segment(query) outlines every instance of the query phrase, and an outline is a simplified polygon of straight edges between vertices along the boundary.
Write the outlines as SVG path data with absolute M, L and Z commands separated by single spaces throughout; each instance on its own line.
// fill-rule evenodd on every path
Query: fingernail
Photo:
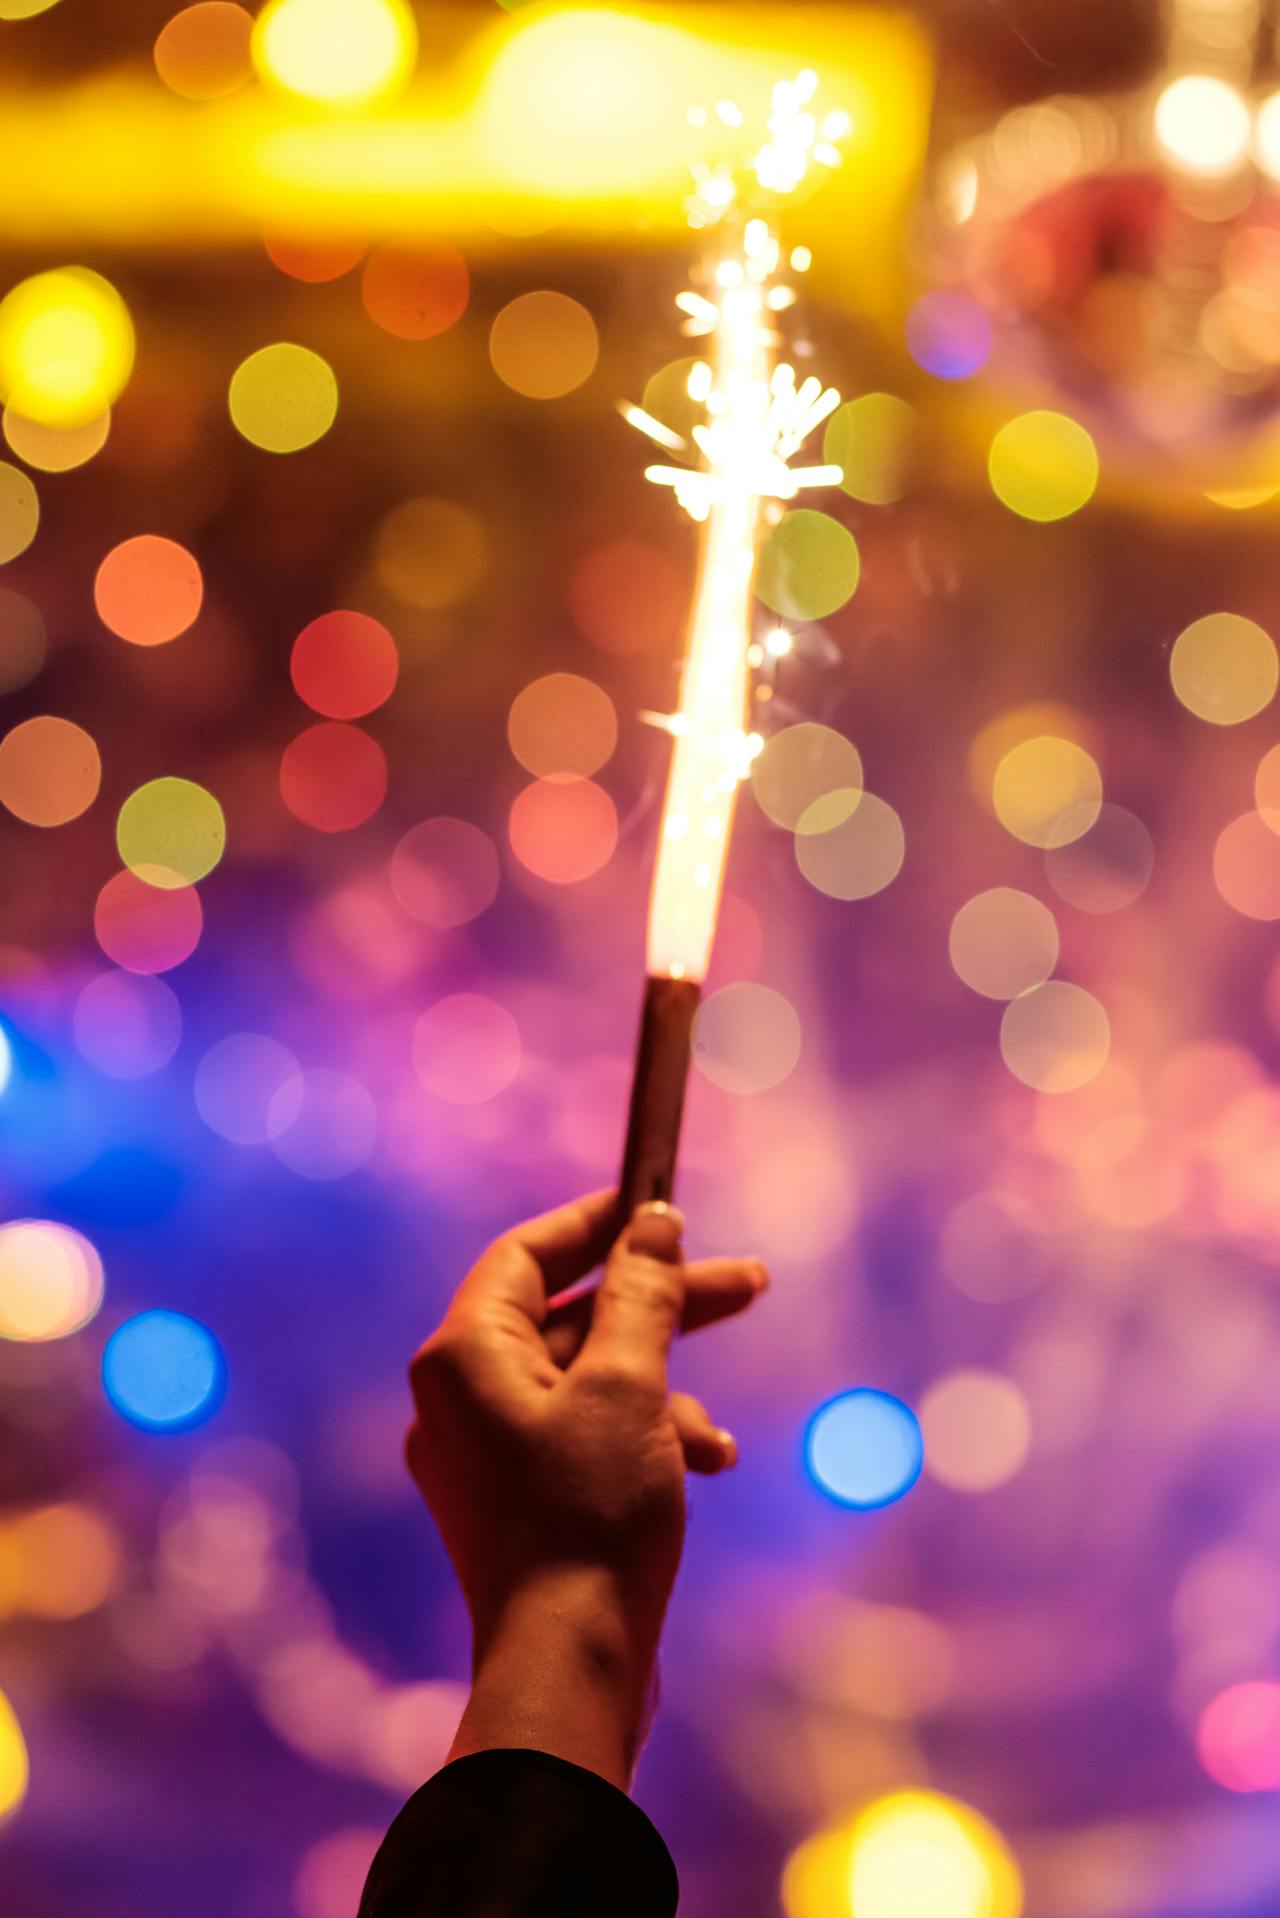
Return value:
M 678 1208 L 661 1201 L 655 1201 L 639 1206 L 634 1214 L 628 1232 L 628 1246 L 632 1251 L 662 1259 L 671 1259 L 676 1255 L 685 1224 L 683 1215 Z
M 725 1455 L 725 1462 L 727 1466 L 733 1466 L 738 1460 L 738 1448 L 736 1439 L 727 1429 L 721 1428 L 715 1433 Z
M 767 1289 L 770 1283 L 769 1274 L 763 1264 L 758 1261 L 752 1261 L 747 1264 L 747 1273 L 750 1281 L 756 1293 L 761 1293 Z

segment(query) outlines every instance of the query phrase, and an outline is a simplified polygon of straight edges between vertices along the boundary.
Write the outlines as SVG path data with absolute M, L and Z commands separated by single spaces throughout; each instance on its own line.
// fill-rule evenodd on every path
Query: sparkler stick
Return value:
M 839 405 L 839 394 L 811 376 L 798 384 L 792 365 L 777 360 L 777 316 L 796 298 L 767 211 L 796 189 L 813 161 L 831 167 L 840 161 L 834 141 L 849 129 L 846 115 L 818 119 L 810 109 L 818 77 L 808 70 L 774 88 L 767 142 L 754 157 L 743 188 L 728 170 L 698 167 L 689 218 L 695 226 L 715 225 L 722 238 L 704 290 L 678 295 L 687 334 L 708 339 L 708 358 L 696 361 L 689 380 L 690 399 L 705 404 L 706 420 L 692 428 L 693 446 L 637 407 L 622 408 L 629 421 L 670 452 L 696 451 L 698 466 L 651 464 L 645 477 L 672 489 L 679 504 L 703 529 L 679 707 L 673 716 L 651 716 L 675 741 L 661 825 L 648 924 L 645 989 L 620 1191 L 623 1218 L 640 1202 L 671 1198 L 695 1014 L 713 945 L 738 786 L 764 741 L 747 730 L 753 580 L 763 529 L 802 488 L 839 483 L 840 467 L 789 465 L 808 435 Z M 727 126 L 741 125 L 739 109 L 723 101 L 716 111 Z M 802 271 L 808 258 L 797 251 L 789 265 Z

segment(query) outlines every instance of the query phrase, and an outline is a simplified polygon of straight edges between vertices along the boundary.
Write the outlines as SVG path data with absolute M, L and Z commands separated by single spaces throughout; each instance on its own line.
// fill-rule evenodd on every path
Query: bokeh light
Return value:
M 838 823 L 853 811 L 862 791 L 863 771 L 859 750 L 841 733 L 827 726 L 808 721 L 797 723 L 769 736 L 750 768 L 751 785 L 757 802 L 771 822 L 792 831 L 819 831 Z M 843 796 L 832 804 L 834 794 Z
M 508 714 L 507 733 L 512 753 L 522 766 L 539 777 L 585 776 L 597 771 L 611 756 L 617 743 L 617 720 L 612 701 L 600 686 L 579 675 L 557 671 L 535 680 L 516 697 Z
M 309 99 L 335 105 L 359 105 L 400 87 L 412 72 L 417 52 L 417 30 L 414 15 L 406 0 L 269 0 L 256 20 L 252 43 L 254 61 L 263 77 Z
M 575 300 L 557 291 L 541 290 L 520 295 L 500 310 L 491 326 L 488 351 L 495 373 L 510 389 L 529 398 L 547 400 L 560 397 L 580 387 L 593 373 L 600 348 L 595 323 L 587 309 Z
M 1081 425 L 1061 413 L 1040 409 L 1021 415 L 1001 426 L 991 442 L 988 465 L 991 484 L 998 498 L 1019 516 L 1038 522 L 1057 521 L 1079 510 L 1094 494 L 1098 477 L 1098 457 L 1092 438 Z
M 699 389 L 699 381 L 705 378 L 706 361 L 696 356 L 686 356 L 667 363 L 655 370 L 646 381 L 641 398 L 642 410 L 682 437 L 691 447 L 693 443 L 693 428 L 707 419 L 706 396 L 693 397 Z
M 767 607 L 784 618 L 807 622 L 824 618 L 846 605 L 858 586 L 861 562 L 854 534 L 828 514 L 803 507 L 785 512 L 761 545 L 755 584 L 756 594 Z
M 844 1391 L 818 1408 L 809 1421 L 804 1440 L 805 1465 L 816 1487 L 834 1502 L 859 1509 L 875 1509 L 904 1497 L 919 1477 L 925 1455 L 918 1418 L 904 1402 L 889 1393 L 867 1386 Z
M 1095 813 L 1091 805 L 1084 808 L 1085 828 L 1078 833 L 1070 810 L 1058 821 L 1058 829 L 1068 835 L 1068 842 L 1045 850 L 1045 870 L 1049 883 L 1062 899 L 1080 910 L 1100 915 L 1120 910 L 1138 898 L 1148 885 L 1154 868 L 1154 844 L 1149 830 L 1135 814 L 1120 806 L 1105 802 Z
M 488 554 L 483 526 L 472 512 L 450 500 L 425 497 L 407 500 L 388 513 L 378 529 L 374 545 L 373 566 L 380 584 L 406 605 L 432 611 L 451 606 L 471 596 L 482 579 Z
M 185 547 L 167 538 L 146 534 L 126 539 L 110 551 L 99 566 L 94 583 L 94 600 L 100 618 L 111 631 L 133 644 L 151 646 L 167 643 L 188 629 L 201 611 L 204 592 L 201 570 L 197 560 Z
M 248 1146 L 268 1143 L 275 1132 L 287 1130 L 297 1119 L 302 1108 L 303 1090 L 299 1062 L 287 1047 L 266 1035 L 244 1032 L 230 1035 L 211 1046 L 201 1058 L 194 1079 L 194 1099 L 201 1118 L 212 1131 L 230 1143 Z
M 99 1608 L 117 1586 L 123 1565 L 119 1536 L 102 1514 L 82 1504 L 70 1501 L 27 1512 L 0 1526 L 0 1589 L 7 1587 L 10 1603 L 33 1616 L 62 1621 L 83 1617 Z
M 991 321 L 984 307 L 968 295 L 958 292 L 941 290 L 922 296 L 909 310 L 906 325 L 906 344 L 911 357 L 926 371 L 941 379 L 952 381 L 968 378 L 981 369 L 989 356 L 992 343 Z
M 37 16 L 57 4 L 57 0 L 0 0 L 0 19 L 15 21 Z
M 15 1713 L 5 1693 L 0 1692 L 0 1822 L 8 1817 L 22 1801 L 26 1793 L 29 1776 L 29 1762 L 25 1742 Z M 11 19 L 13 14 L 0 14 Z
M 1280 1790 L 1280 1682 L 1255 1680 L 1233 1685 L 1213 1698 L 1201 1714 L 1196 1733 L 1196 1748 L 1202 1764 L 1214 1781 L 1232 1791 L 1244 1793 Z
M 1010 1071 L 1024 1083 L 1044 1093 L 1065 1093 L 1085 1084 L 1102 1070 L 1110 1050 L 1110 1024 L 1102 1004 L 1088 991 L 1067 981 L 1049 980 L 1008 1004 L 1002 1019 L 1000 1037 L 1001 1053 Z
M 470 922 L 486 909 L 497 895 L 500 873 L 498 856 L 492 840 L 479 828 L 463 820 L 438 815 L 410 829 L 398 841 L 391 858 L 389 873 L 391 891 L 404 910 L 419 923 L 446 930 Z
M 585 637 L 601 650 L 614 654 L 629 655 L 651 650 L 674 653 L 687 614 L 688 584 L 661 549 L 631 538 L 608 541 L 587 554 L 574 568 L 569 581 L 569 599 L 574 620 Z
M 0 1095 L 8 1088 L 12 1077 L 14 1061 L 12 1044 L 4 1027 L 0 1023 Z
M 5 406 L 3 416 L 3 431 L 9 447 L 27 466 L 48 472 L 65 472 L 84 465 L 102 449 L 109 436 L 111 417 L 109 409 L 84 425 L 70 427 L 52 426 L 26 419 L 11 406 Z
M 902 498 L 919 437 L 920 423 L 915 409 L 902 399 L 884 392 L 871 392 L 844 404 L 833 414 L 826 427 L 823 454 L 824 461 L 842 468 L 841 490 L 862 503 L 880 505 L 893 503 Z
M 1026 1399 L 1014 1381 L 997 1373 L 971 1369 L 953 1372 L 930 1387 L 921 1399 L 919 1416 L 924 1440 L 926 1467 L 931 1476 L 952 1490 L 974 1493 L 992 1490 L 1014 1477 L 1025 1462 L 1030 1447 L 1031 1421 Z
M 190 100 L 207 101 L 228 96 L 252 77 L 251 42 L 254 18 L 245 8 L 228 0 L 200 0 L 176 13 L 161 30 L 154 44 L 153 55 L 159 77 L 174 92 Z
M 186 887 L 205 877 L 220 862 L 226 846 L 226 826 L 222 809 L 215 797 L 199 784 L 183 778 L 168 776 L 152 780 L 134 791 L 123 804 L 117 819 L 116 840 L 122 863 L 149 884 L 166 890 Z
M 170 1309 L 151 1309 L 127 1319 L 112 1334 L 104 1349 L 101 1380 L 108 1400 L 126 1421 L 148 1431 L 161 1432 L 182 1430 L 206 1421 L 219 1408 L 225 1388 L 226 1368 L 221 1349 L 212 1333 L 195 1319 Z
M 385 799 L 388 774 L 385 754 L 376 741 L 358 727 L 340 722 L 326 722 L 312 726 L 292 740 L 281 757 L 280 790 L 286 806 L 295 817 L 317 830 L 329 833 L 351 830 L 373 816 Z
M 418 341 L 434 338 L 456 324 L 467 308 L 471 283 L 465 259 L 456 249 L 444 242 L 419 240 L 412 243 L 387 243 L 373 250 L 366 263 L 362 278 L 362 301 L 371 319 L 387 333 L 404 340 Z
M 364 613 L 341 610 L 323 614 L 302 629 L 294 643 L 289 664 L 297 695 L 316 711 L 331 719 L 348 720 L 363 716 L 384 703 L 394 689 L 400 666 L 395 640 L 384 625 Z
M 1031 1293 L 1046 1281 L 1052 1269 L 1053 1239 L 1046 1216 L 1028 1200 L 1015 1193 L 991 1190 L 974 1193 L 954 1206 L 943 1221 L 938 1240 L 938 1260 L 942 1273 L 961 1293 L 982 1303 L 1003 1304 Z
M 132 372 L 135 349 L 133 324 L 124 301 L 114 287 L 98 273 L 77 265 L 39 273 L 19 282 L 0 302 L 0 397 L 22 417 L 36 423 L 59 428 L 79 428 L 100 417 L 118 399 Z
M 29 824 L 47 828 L 62 825 L 84 813 L 95 801 L 101 784 L 101 762 L 96 743 L 83 728 L 58 716 L 42 715 L 17 724 L 0 741 L 0 802 L 16 817 Z
M 0 1226 L 0 1338 L 23 1343 L 61 1339 L 80 1329 L 98 1312 L 103 1299 L 104 1279 L 102 1262 L 94 1246 L 80 1233 L 67 1226 L 43 1220 L 19 1219 Z
M 508 821 L 509 842 L 518 860 L 534 875 L 555 884 L 575 884 L 593 875 L 609 862 L 617 843 L 618 823 L 614 803 L 604 789 L 590 779 L 540 779 L 522 789 L 511 805 Z
M 524 1052 L 517 1023 L 505 1008 L 481 993 L 461 993 L 447 996 L 421 1014 L 414 1027 L 412 1049 L 414 1069 L 424 1088 L 451 1105 L 479 1105 L 497 1096 L 517 1078 Z
M 162 1069 L 174 1056 L 181 1040 L 183 1023 L 180 1003 L 170 987 L 156 977 L 113 969 L 100 974 L 81 989 L 73 1010 L 73 1031 L 77 1047 L 87 1061 L 106 1076 L 120 1080 L 140 1079 Z
M 348 1918 L 357 1909 L 370 1867 L 384 1835 L 380 1827 L 350 1827 L 329 1833 L 309 1848 L 298 1867 L 292 1885 L 293 1908 L 297 1918 Z
M 1260 761 L 1255 776 L 1254 795 L 1257 808 L 1273 831 L 1280 831 L 1280 745 L 1269 749 Z M 3 634 L 4 609 L 2 596 L 0 596 L 0 635 Z
M 695 1018 L 692 1043 L 693 1063 L 704 1077 L 728 1092 L 744 1095 L 766 1091 L 781 1083 L 794 1070 L 801 1052 L 801 1022 L 789 999 L 772 988 L 755 982 L 739 981 L 714 991 L 702 1001 Z
M 377 1142 L 379 1126 L 377 1107 L 367 1088 L 351 1075 L 329 1068 L 310 1068 L 280 1087 L 268 1103 L 267 1116 L 269 1143 L 278 1160 L 297 1175 L 321 1183 L 346 1176 L 368 1162 Z
M 789 1859 L 781 1891 L 787 1918 L 1019 1918 L 1023 1908 L 1022 1878 L 1011 1852 L 996 1830 L 968 1805 L 934 1792 L 904 1791 L 876 1800 L 849 1824 L 809 1840 Z
M 1264 709 L 1273 700 L 1280 675 L 1280 662 L 1273 639 L 1256 622 L 1232 613 L 1213 613 L 1194 621 L 1177 636 L 1170 658 L 1170 674 L 1174 692 L 1182 704 L 1196 716 L 1218 726 L 1241 723 Z
M 1002 825 L 1016 838 L 1044 850 L 1072 843 L 1091 828 L 1101 811 L 1103 790 L 1101 774 L 1092 756 L 1072 741 L 1051 735 L 1039 735 L 1011 748 L 999 762 L 992 783 L 992 806 Z
M 33 484 L 27 475 L 7 462 L 0 461 L 0 563 L 6 563 L 24 553 L 35 539 L 40 519 L 39 499 Z
M 1048 908 L 1031 895 L 1013 888 L 997 887 L 976 895 L 960 908 L 953 919 L 949 937 L 950 961 L 959 978 L 973 990 L 996 1000 L 1010 1000 L 1047 979 L 1057 962 L 1060 942 L 1056 922 Z
M 1235 818 L 1218 836 L 1213 853 L 1213 876 L 1218 892 L 1228 905 L 1247 918 L 1270 922 L 1280 919 L 1280 836 L 1270 822 L 1275 816 L 1252 811 Z
M 27 684 L 44 665 L 48 649 L 46 626 L 40 610 L 30 599 L 8 587 L 0 586 L 0 693 L 12 692 Z
M 1166 157 L 1191 173 L 1208 176 L 1230 172 L 1245 159 L 1250 139 L 1251 118 L 1248 106 L 1237 90 L 1227 81 L 1208 74 L 1185 74 L 1169 82 L 1157 98 L 1154 113 L 1154 129 L 1159 145 Z
M 341 277 L 352 270 L 365 255 L 366 240 L 310 239 L 270 231 L 264 234 L 264 249 L 274 265 L 290 277 L 308 284 L 324 284 Z
M 338 410 L 338 387 L 332 369 L 319 354 L 292 342 L 276 342 L 259 349 L 242 361 L 230 379 L 228 402 L 232 421 L 243 437 L 256 447 L 277 454 L 293 453 L 314 444 L 331 428 Z
M 900 818 L 894 808 L 872 793 L 830 794 L 801 819 L 793 845 L 799 869 L 812 886 L 831 897 L 846 901 L 871 897 L 889 885 L 901 869 L 905 858 L 905 837 Z M 814 832 L 805 828 L 816 819 L 821 827 Z M 825 820 L 834 817 L 837 823 L 827 827 Z
M 188 958 L 198 945 L 203 927 L 203 913 L 195 887 L 162 889 L 128 869 L 115 875 L 99 891 L 94 913 L 94 934 L 105 955 L 119 966 L 134 973 L 151 974 L 168 971 Z

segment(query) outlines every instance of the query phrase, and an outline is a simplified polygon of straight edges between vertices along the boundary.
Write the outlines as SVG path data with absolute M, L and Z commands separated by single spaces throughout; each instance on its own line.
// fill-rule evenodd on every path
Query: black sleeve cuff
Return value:
M 360 1905 L 359 1918 L 604 1918 L 675 1918 L 679 1886 L 670 1854 L 655 1827 L 629 1797 L 597 1774 L 539 1750 L 499 1749 L 470 1754 L 446 1766 L 415 1793 L 393 1823 L 373 1863 Z

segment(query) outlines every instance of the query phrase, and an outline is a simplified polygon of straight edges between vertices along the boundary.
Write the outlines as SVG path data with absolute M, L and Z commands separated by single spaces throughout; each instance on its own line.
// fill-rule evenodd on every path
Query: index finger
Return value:
M 617 1193 L 599 1190 L 518 1225 L 494 1242 L 481 1256 L 459 1286 L 453 1306 L 515 1305 L 538 1326 L 544 1321 L 547 1299 L 584 1277 L 606 1256 L 615 1235 Z

